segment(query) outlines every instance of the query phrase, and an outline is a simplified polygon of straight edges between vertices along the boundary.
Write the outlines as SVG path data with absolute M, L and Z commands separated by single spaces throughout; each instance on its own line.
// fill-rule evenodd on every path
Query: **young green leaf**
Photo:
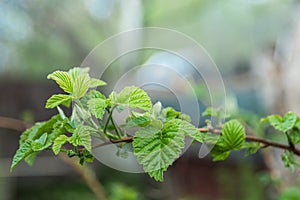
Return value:
M 295 113 L 291 112 L 287 112 L 283 118 L 281 116 L 277 115 L 271 115 L 266 118 L 262 119 L 261 122 L 268 122 L 277 130 L 284 132 L 286 132 L 294 127 L 296 123 L 298 117 Z
M 31 148 L 32 142 L 31 140 L 27 140 L 26 142 L 22 144 L 18 150 L 17 149 L 16 153 L 13 158 L 10 170 L 12 172 L 17 165 L 24 159 L 32 153 L 34 151 Z
M 129 128 L 136 127 L 142 127 L 147 126 L 151 123 L 152 119 L 150 115 L 151 114 L 147 112 L 143 113 L 143 114 L 132 111 L 130 116 L 126 119 L 126 123 L 125 127 Z
M 31 128 L 25 131 L 21 136 L 20 140 L 20 144 L 24 143 L 28 139 L 33 141 L 39 138 L 45 133 L 49 134 L 53 131 L 53 127 L 56 122 L 61 120 L 61 119 L 60 115 L 54 115 L 50 120 L 43 122 L 38 122 Z
M 144 170 L 151 176 L 158 181 L 163 181 L 162 173 L 180 156 L 181 151 L 184 146 L 184 140 L 185 136 L 183 132 L 178 128 L 179 126 L 175 124 L 170 123 L 166 123 L 163 129 L 159 129 L 152 126 L 143 127 L 137 131 L 134 137 L 133 143 L 134 153 L 137 156 L 138 162 L 144 166 Z
M 245 156 L 250 156 L 248 155 L 255 154 L 260 148 L 261 150 L 261 146 L 260 143 L 256 142 L 246 142 L 244 143 L 242 148 L 245 149 L 246 149 Z
M 300 130 L 296 129 L 292 129 L 289 134 L 289 137 L 292 143 L 295 144 L 299 144 L 300 142 Z
M 165 123 L 165 127 L 171 126 L 172 127 L 176 127 L 178 131 L 179 132 L 185 135 L 190 137 L 195 140 L 202 143 L 203 142 L 203 138 L 201 134 L 195 126 L 186 121 L 179 119 L 173 119 Z
M 47 76 L 48 79 L 52 79 L 52 80 L 56 81 L 56 82 L 59 86 L 62 89 L 66 92 L 70 94 L 73 93 L 73 83 L 71 79 L 69 74 L 67 72 L 61 71 L 55 71 Z
M 88 126 L 80 125 L 75 130 L 74 134 L 69 138 L 69 142 L 75 146 L 83 146 L 89 151 L 91 151 L 91 136 L 90 132 L 96 131 L 94 129 Z
M 73 92 L 74 99 L 79 99 L 81 98 L 85 95 L 88 90 L 90 86 L 90 79 L 89 75 L 84 73 L 84 74 L 79 75 L 76 79 L 74 83 L 74 87 Z
M 72 100 L 72 96 L 63 94 L 56 94 L 54 95 L 53 95 L 47 100 L 45 108 L 53 108 L 59 106 L 61 104 L 67 106 L 65 107 L 69 107 Z
M 224 124 L 224 126 L 222 130 L 222 137 L 221 135 L 222 141 L 227 148 L 231 150 L 238 150 L 243 146 L 245 139 L 245 130 L 238 120 L 230 120 Z
M 60 152 L 62 145 L 66 143 L 66 141 L 67 143 L 69 139 L 70 138 L 65 135 L 61 135 L 55 139 L 53 144 L 52 149 L 55 155 L 58 155 L 59 151 Z
M 171 107 L 166 107 L 168 108 L 164 108 L 162 111 L 162 117 L 168 121 L 172 119 L 178 118 L 180 114 L 181 113 L 175 110 L 175 109 Z
M 210 154 L 213 158 L 213 161 L 222 161 L 226 159 L 227 159 L 231 152 L 228 148 L 221 143 L 217 143 L 213 148 L 210 153 Z
M 95 90 L 93 90 L 89 92 L 87 96 L 87 101 L 88 109 L 96 118 L 101 119 L 102 119 L 105 112 L 107 106 L 106 101 L 106 99 L 104 95 L 99 92 Z
M 106 82 L 103 81 L 98 79 L 92 78 L 91 77 L 90 82 L 89 88 L 95 88 L 99 86 L 103 86 L 106 85 Z
M 26 163 L 30 166 L 32 166 L 34 162 L 36 157 L 39 152 L 33 152 L 31 153 L 24 159 Z
M 150 98 L 147 93 L 143 90 L 139 88 L 134 86 L 129 86 L 131 87 L 125 87 L 118 95 L 114 92 L 112 92 L 109 99 L 111 106 L 117 106 L 118 111 L 121 111 L 126 108 L 130 107 L 131 108 L 137 108 L 145 111 L 149 111 L 149 113 L 152 109 L 152 103 Z
M 70 76 L 73 82 L 75 82 L 75 81 L 79 75 L 84 74 L 88 74 L 90 69 L 91 68 L 86 67 L 82 68 L 83 67 L 73 67 L 75 68 L 71 68 L 68 72 L 68 73 Z
M 153 118 L 157 119 L 160 115 L 161 114 L 162 106 L 161 102 L 158 101 L 158 102 L 154 104 L 152 110 L 152 114 Z
M 289 167 L 290 168 L 292 172 L 294 172 L 296 167 L 300 167 L 300 165 L 295 158 L 293 153 L 289 151 L 284 151 L 284 154 L 283 152 L 281 159 L 282 157 L 283 164 L 284 162 L 285 167 Z
M 33 141 L 31 147 L 32 145 L 32 150 L 36 152 L 42 151 L 44 149 L 50 146 L 50 144 L 46 145 L 45 146 L 47 138 L 47 133 L 44 133 L 41 137 Z

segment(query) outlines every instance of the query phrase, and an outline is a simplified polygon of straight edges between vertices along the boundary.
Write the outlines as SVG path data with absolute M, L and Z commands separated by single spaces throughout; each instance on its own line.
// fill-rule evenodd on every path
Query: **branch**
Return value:
M 257 142 L 262 144 L 266 146 L 264 147 L 272 146 L 281 149 L 287 150 L 293 152 L 295 155 L 300 156 L 300 150 L 291 145 L 287 145 L 269 140 L 267 139 L 260 138 L 250 135 L 246 135 L 246 140 L 248 141 Z M 132 142 L 133 140 L 133 136 L 129 136 L 116 140 L 110 139 L 110 141 L 102 143 L 102 144 L 95 145 L 91 148 L 98 148 L 106 145 L 119 143 L 126 142 Z M 208 132 L 216 134 L 220 134 L 223 132 L 219 129 L 209 128 L 199 128 L 197 129 L 201 132 Z
M 246 135 L 246 140 L 260 143 L 264 145 L 265 145 L 265 147 L 271 146 L 286 150 L 293 152 L 295 155 L 300 156 L 300 150 L 291 145 L 287 145 L 280 143 L 274 142 L 270 140 L 265 139 L 256 137 L 251 135 Z M 221 134 L 222 131 L 219 129 L 209 128 L 199 128 L 198 130 L 201 132 L 208 132 L 212 133 Z
M 33 125 L 29 124 L 26 124 L 24 121 L 12 118 L 6 117 L 0 117 L 0 128 L 8 129 L 13 130 L 20 131 L 24 131 L 26 129 L 31 127 Z

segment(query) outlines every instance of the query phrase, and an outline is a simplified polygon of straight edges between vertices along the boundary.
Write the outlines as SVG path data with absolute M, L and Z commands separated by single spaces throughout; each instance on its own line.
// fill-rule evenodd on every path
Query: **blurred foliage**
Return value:
M 220 188 L 222 188 L 221 193 L 222 199 L 232 199 L 230 200 L 239 199 L 249 200 L 260 199 L 266 199 L 267 195 L 264 184 L 260 180 L 260 174 L 255 172 L 255 169 L 252 163 L 239 163 L 236 169 L 223 168 L 219 169 L 218 173 Z
M 22 188 L 21 189 L 18 194 L 17 193 L 16 199 L 28 200 L 54 200 L 52 199 L 59 200 L 64 200 L 68 199 L 77 200 L 87 199 L 92 200 L 96 200 L 96 198 L 93 192 L 89 190 L 89 189 L 84 182 L 79 181 L 75 180 L 72 180 L 72 182 L 68 181 L 64 181 L 60 180 L 60 183 L 53 183 L 51 184 L 47 183 L 39 184 L 35 184 L 33 183 Z
M 123 30 L 123 24 L 128 22 L 128 28 L 151 26 L 165 27 L 180 31 L 190 36 L 205 47 L 222 70 L 231 69 L 241 63 L 247 63 L 261 50 L 274 44 L 277 37 L 288 31 L 294 8 L 295 1 L 290 0 L 286 1 L 239 1 L 235 0 L 227 1 L 190 0 L 174 2 L 170 0 L 162 1 L 157 0 L 141 2 L 141 7 L 136 6 L 134 12 L 130 14 L 130 8 L 115 0 L 85 1 L 73 1 L 69 0 L 63 1 L 56 0 L 40 2 L 36 1 L 5 0 L 0 2 L 0 74 L 9 74 L 15 78 L 30 79 L 42 79 L 48 73 L 57 69 L 66 69 L 67 67 L 80 65 L 84 58 L 94 47 L 105 39 Z M 142 22 L 131 26 L 130 22 L 136 20 Z
M 132 187 L 130 187 L 120 183 L 113 183 L 109 185 L 110 195 L 110 200 L 142 200 L 142 199 L 139 194 L 137 190 Z

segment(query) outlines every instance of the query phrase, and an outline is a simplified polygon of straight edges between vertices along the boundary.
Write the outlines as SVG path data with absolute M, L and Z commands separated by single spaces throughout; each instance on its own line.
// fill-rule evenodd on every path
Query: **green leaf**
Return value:
M 157 119 L 160 115 L 161 114 L 162 106 L 161 102 L 158 101 L 158 102 L 154 104 L 152 110 L 152 114 L 153 118 Z
M 179 132 L 185 134 L 185 135 L 190 137 L 195 140 L 202 143 L 203 142 L 203 138 L 202 135 L 195 126 L 186 121 L 179 119 L 174 119 L 169 121 L 165 124 L 165 128 L 166 126 L 170 126 L 177 127 L 178 131 Z
M 92 78 L 91 77 L 90 82 L 89 88 L 95 88 L 99 86 L 103 86 L 106 85 L 106 82 L 103 81 L 98 79 Z
M 83 74 L 88 74 L 88 73 L 90 69 L 87 67 L 85 68 L 75 67 L 71 69 L 68 71 L 68 73 L 70 76 L 73 83 L 75 83 L 75 82 L 78 77 L 79 76 Z
M 87 99 L 88 99 L 87 103 L 88 107 L 88 109 L 96 118 L 101 119 L 102 119 L 105 112 L 107 106 L 106 101 L 106 99 L 104 95 L 99 92 L 95 90 L 93 90 L 89 92 Z
M 84 161 L 87 162 L 93 162 L 94 161 L 94 157 L 89 151 L 85 149 L 82 154 L 83 154 Z
M 292 129 L 290 133 L 289 132 L 289 137 L 292 143 L 295 144 L 299 144 L 300 142 L 300 130 L 296 129 Z
M 69 107 L 72 100 L 72 96 L 67 95 L 63 94 L 57 94 L 53 95 L 47 100 L 46 105 L 45 107 L 48 108 L 52 108 L 56 107 L 61 104 L 67 106 L 65 107 Z
M 168 168 L 162 168 L 158 170 L 155 170 L 148 172 L 149 176 L 154 178 L 156 181 L 161 181 L 162 183 L 163 179 L 164 181 L 163 174 L 167 169 Z
M 152 103 L 150 98 L 147 93 L 143 90 L 139 88 L 134 86 L 129 86 L 131 87 L 126 87 L 118 94 L 112 92 L 110 96 L 110 102 L 112 106 L 119 106 L 116 108 L 120 111 L 121 111 L 126 108 L 130 107 L 131 108 L 137 108 L 145 111 L 149 111 L 149 113 L 152 109 Z
M 284 132 L 286 132 L 294 127 L 296 123 L 298 117 L 295 113 L 291 112 L 287 112 L 283 118 L 281 116 L 277 115 L 271 115 L 266 118 L 262 119 L 261 122 L 268 122 L 277 130 Z
M 136 133 L 134 137 L 133 143 L 134 153 L 137 157 L 139 163 L 143 165 L 145 171 L 149 173 L 149 175 L 158 181 L 163 181 L 162 173 L 180 156 L 181 151 L 184 146 L 184 140 L 185 136 L 183 131 L 180 130 L 180 126 L 174 122 L 167 122 L 163 128 L 159 129 L 150 125 L 150 126 L 140 128 Z
M 230 115 L 226 114 L 223 108 L 221 107 L 219 108 L 207 107 L 205 111 L 202 114 L 202 116 L 217 117 L 215 118 L 222 119 L 230 117 Z
M 88 126 L 80 125 L 75 130 L 74 134 L 69 138 L 69 142 L 75 146 L 83 146 L 89 151 L 91 151 L 91 136 L 90 132 L 92 132 L 96 130 Z
M 39 152 L 33 152 L 31 153 L 24 159 L 26 163 L 30 166 L 32 166 L 34 162 L 36 157 Z
M 126 119 L 126 126 L 127 128 L 138 127 L 138 126 L 141 127 L 147 126 L 151 123 L 152 119 L 150 115 L 151 114 L 147 112 L 142 114 L 140 113 L 139 113 L 132 111 L 130 116 Z
M 246 149 L 245 156 L 250 156 L 248 155 L 255 154 L 260 148 L 261 150 L 261 144 L 257 142 L 246 142 L 244 143 L 242 148 L 245 149 Z
M 96 99 L 92 99 L 88 101 L 88 108 L 90 112 L 94 115 L 95 115 L 96 118 L 101 119 L 102 119 L 106 109 L 106 100 L 98 98 L 99 99 L 94 98 Z
M 70 76 L 67 72 L 61 71 L 55 71 L 47 76 L 48 79 L 52 79 L 52 80 L 56 81 L 56 82 L 59 86 L 62 89 L 66 92 L 70 94 L 73 93 L 73 82 L 71 80 Z
M 86 93 L 88 90 L 90 86 L 90 79 L 89 75 L 84 73 L 84 74 L 79 75 L 76 79 L 74 83 L 73 95 L 75 99 L 79 99 L 83 97 Z
M 293 173 L 295 171 L 295 167 L 300 167 L 300 165 L 295 158 L 293 153 L 289 151 L 284 151 L 284 154 L 283 152 L 281 159 L 282 157 L 283 164 L 284 162 L 285 167 L 289 167 Z
M 175 110 L 175 109 L 171 107 L 168 107 L 162 110 L 162 117 L 166 119 L 168 121 L 172 119 L 178 118 L 180 114 L 181 113 Z
M 67 142 L 68 142 L 69 139 L 70 138 L 65 135 L 61 135 L 55 139 L 53 144 L 52 149 L 55 155 L 58 155 L 59 151 L 60 152 L 62 145 L 63 145 Z
M 33 141 L 31 147 L 32 145 L 32 150 L 36 152 L 38 152 L 50 146 L 50 144 L 46 145 L 45 146 L 47 138 L 47 133 L 43 133 L 45 134 L 41 135 L 41 137 Z
M 13 158 L 10 170 L 12 172 L 14 169 L 19 163 L 33 152 L 32 148 L 31 150 L 32 141 L 28 140 L 26 142 L 22 144 L 18 150 L 17 149 L 16 153 Z
M 222 130 L 222 135 L 221 137 L 224 144 L 228 149 L 233 150 L 239 150 L 243 145 L 245 141 L 245 130 L 238 120 L 230 120 L 224 124 L 224 126 Z
M 20 140 L 20 144 L 24 143 L 28 139 L 33 141 L 39 138 L 45 133 L 49 134 L 53 131 L 53 127 L 55 123 L 61 119 L 60 115 L 54 115 L 50 120 L 43 122 L 38 122 L 31 128 L 26 130 L 21 136 Z
M 213 158 L 213 161 L 222 161 L 226 159 L 227 159 L 230 154 L 231 151 L 226 149 L 227 148 L 223 148 L 225 147 L 219 144 L 216 144 L 212 150 L 211 150 L 210 154 Z

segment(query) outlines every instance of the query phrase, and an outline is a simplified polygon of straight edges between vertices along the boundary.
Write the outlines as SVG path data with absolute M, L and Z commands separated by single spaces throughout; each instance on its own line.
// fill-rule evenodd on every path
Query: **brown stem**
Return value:
M 264 145 L 264 147 L 272 146 L 275 147 L 286 150 L 293 152 L 295 155 L 300 156 L 300 150 L 296 148 L 293 146 L 275 142 L 265 139 L 256 137 L 251 135 L 246 135 L 246 140 L 260 143 Z M 198 130 L 201 132 L 209 132 L 219 134 L 221 134 L 221 130 L 212 128 L 206 129 L 208 128 L 199 128 Z
M 66 154 L 60 153 L 59 155 L 61 159 L 71 167 L 84 179 L 86 183 L 89 187 L 94 193 L 99 200 L 105 200 L 107 199 L 105 193 L 105 191 L 103 187 L 99 182 L 97 179 L 97 178 L 93 172 L 87 165 L 83 166 L 79 164 L 78 160 L 75 158 L 69 158 Z
M 275 142 L 270 140 L 265 139 L 256 137 L 251 135 L 246 135 L 246 140 L 260 143 L 264 145 L 263 148 L 271 146 L 281 149 L 287 150 L 293 152 L 295 155 L 300 156 L 300 150 L 296 148 L 293 146 Z M 91 148 L 98 148 L 106 145 L 119 143 L 126 142 L 132 142 L 133 140 L 133 136 L 129 136 L 116 140 L 110 139 L 110 141 L 101 144 L 95 145 Z M 222 131 L 220 129 L 208 128 L 199 128 L 197 129 L 201 132 L 208 132 L 217 134 L 221 134 Z M 83 150 L 82 148 L 81 150 Z
M 0 128 L 8 129 L 13 130 L 19 131 L 23 131 L 28 128 L 32 126 L 33 125 L 28 124 L 27 125 L 24 121 L 12 118 L 6 117 L 0 117 Z

